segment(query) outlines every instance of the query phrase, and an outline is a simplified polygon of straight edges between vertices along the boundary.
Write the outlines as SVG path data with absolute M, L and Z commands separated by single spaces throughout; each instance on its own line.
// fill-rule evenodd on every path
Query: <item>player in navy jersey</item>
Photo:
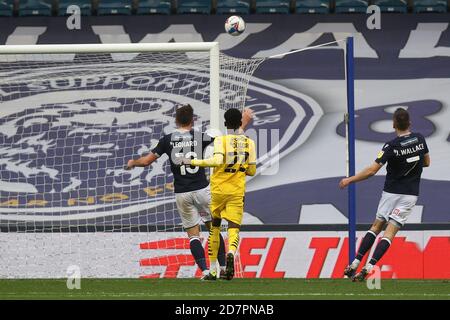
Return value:
M 176 120 L 177 129 L 173 132 L 162 137 L 155 148 L 147 155 L 135 160 L 129 160 L 127 164 L 127 169 L 131 169 L 134 167 L 144 167 L 150 165 L 164 154 L 168 154 L 172 173 L 174 177 L 174 188 L 176 203 L 182 222 L 183 227 L 186 231 L 190 240 L 190 246 L 191 252 L 198 266 L 203 271 L 203 277 L 208 274 L 204 250 L 200 240 L 200 228 L 199 224 L 202 220 L 209 231 L 211 228 L 211 222 L 212 218 L 209 206 L 211 198 L 209 185 L 204 168 L 197 167 L 186 165 L 180 165 L 178 160 L 186 158 L 195 159 L 202 159 L 205 149 L 213 142 L 214 138 L 205 133 L 193 129 L 193 108 L 189 105 L 183 105 L 176 110 Z M 222 236 L 220 236 L 220 244 L 218 257 L 222 278 L 224 277 L 225 265 L 225 244 Z M 249 123 L 252 118 L 252 113 L 248 109 L 244 112 L 242 129 Z
M 388 249 L 394 237 L 406 221 L 417 201 L 419 193 L 420 181 L 423 167 L 428 167 L 430 163 L 429 151 L 424 137 L 419 133 L 411 133 L 410 128 L 410 121 L 409 114 L 404 108 L 398 108 L 395 112 L 393 118 L 393 126 L 397 134 L 396 138 L 386 143 L 373 164 L 354 176 L 342 179 L 339 185 L 341 189 L 352 183 L 364 180 L 376 174 L 383 165 L 387 162 L 387 172 L 384 187 L 377 211 L 376 218 L 372 226 L 363 239 L 353 262 L 345 268 L 344 275 L 355 281 L 363 281 L 370 273 L 374 266 L 378 262 Z M 377 236 L 382 230 L 387 225 L 382 238 L 376 247 L 368 264 L 362 268 L 360 272 L 356 273 L 358 266 L 365 255 L 371 248 Z

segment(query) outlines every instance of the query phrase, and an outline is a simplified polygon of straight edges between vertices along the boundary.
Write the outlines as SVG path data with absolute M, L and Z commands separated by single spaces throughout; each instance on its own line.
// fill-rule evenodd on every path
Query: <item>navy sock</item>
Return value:
M 218 256 L 217 258 L 220 266 L 224 266 L 226 265 L 225 250 L 225 244 L 224 240 L 222 236 L 222 234 L 220 234 L 220 243 L 219 247 Z
M 199 238 L 197 237 L 194 237 L 190 238 L 190 249 L 193 256 L 197 264 L 201 271 L 203 271 L 207 269 L 205 255 L 204 249 Z
M 362 241 L 357 253 L 356 258 L 356 260 L 357 258 L 360 262 L 368 251 L 369 251 L 373 244 L 377 236 L 376 234 L 371 231 L 368 231 Z
M 369 260 L 369 264 L 374 265 L 379 261 L 386 252 L 390 246 L 391 242 L 390 240 L 386 238 L 382 238 L 375 249 L 374 253 L 370 261 Z

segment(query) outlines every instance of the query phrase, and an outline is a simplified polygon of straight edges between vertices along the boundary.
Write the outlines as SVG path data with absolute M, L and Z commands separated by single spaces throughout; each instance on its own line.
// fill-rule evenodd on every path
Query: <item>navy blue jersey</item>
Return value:
M 398 137 L 386 143 L 375 161 L 380 164 L 385 164 L 387 161 L 387 173 L 384 187 L 384 191 L 397 194 L 415 195 L 419 195 L 419 187 L 424 161 L 424 155 L 429 152 L 425 139 L 420 133 L 411 133 L 410 134 Z
M 213 138 L 206 134 L 195 130 L 188 131 L 180 130 L 175 130 L 174 132 L 163 136 L 159 141 L 157 145 L 152 151 L 158 158 L 164 154 L 168 155 L 174 179 L 174 193 L 181 193 L 198 190 L 207 187 L 209 183 L 205 174 L 205 168 L 184 165 L 180 166 L 175 164 L 172 160 L 179 158 L 202 159 L 205 148 L 213 141 Z

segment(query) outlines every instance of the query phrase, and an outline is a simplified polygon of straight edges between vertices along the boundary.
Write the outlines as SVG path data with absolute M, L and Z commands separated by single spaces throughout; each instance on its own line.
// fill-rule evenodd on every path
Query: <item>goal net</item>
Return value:
M 175 128 L 175 110 L 178 105 L 189 103 L 194 107 L 195 125 L 201 131 L 221 124 L 223 111 L 232 107 L 243 109 L 245 101 L 247 86 L 251 76 L 263 59 L 237 59 L 218 52 L 217 44 L 189 44 L 184 48 L 180 43 L 156 45 L 102 45 L 56 46 L 6 46 L 0 49 L 0 231 L 0 278 L 62 278 L 78 267 L 82 277 L 166 277 L 193 276 L 197 269 L 189 250 L 188 240 L 184 234 L 174 200 L 173 179 L 166 157 L 159 159 L 148 168 L 123 169 L 128 160 L 148 153 L 164 133 L 168 133 Z

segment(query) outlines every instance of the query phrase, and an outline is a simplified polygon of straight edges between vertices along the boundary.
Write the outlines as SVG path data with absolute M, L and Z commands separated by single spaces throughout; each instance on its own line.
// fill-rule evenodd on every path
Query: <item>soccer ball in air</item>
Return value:
M 243 19 L 239 16 L 230 16 L 225 22 L 225 29 L 228 34 L 235 36 L 239 35 L 244 32 L 245 28 L 245 23 Z

